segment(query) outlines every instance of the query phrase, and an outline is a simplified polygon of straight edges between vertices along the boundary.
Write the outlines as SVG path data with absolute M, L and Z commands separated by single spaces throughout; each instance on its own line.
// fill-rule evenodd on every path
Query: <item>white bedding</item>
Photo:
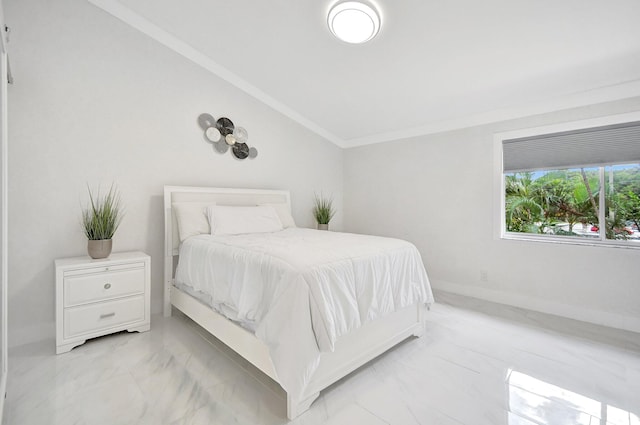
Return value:
M 333 351 L 337 338 L 370 321 L 413 304 L 433 302 L 433 296 L 420 255 L 414 245 L 397 239 L 295 228 L 290 228 L 278 232 L 227 236 L 200 235 L 187 238 L 180 247 L 180 258 L 175 277 L 175 285 L 202 299 L 219 312 L 252 330 L 269 348 L 279 382 L 289 394 L 300 395 L 316 369 L 322 351 Z

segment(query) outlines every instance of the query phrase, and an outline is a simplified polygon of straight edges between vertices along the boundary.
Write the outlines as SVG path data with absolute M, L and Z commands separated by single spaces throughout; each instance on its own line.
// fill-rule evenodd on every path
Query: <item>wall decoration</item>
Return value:
M 205 140 L 213 145 L 214 150 L 220 153 L 226 153 L 230 148 L 234 157 L 240 160 L 248 158 L 252 159 L 258 156 L 258 150 L 254 147 L 249 147 L 247 143 L 248 139 L 248 132 L 242 127 L 236 127 L 232 121 L 228 118 L 222 117 L 217 120 L 209 114 L 203 113 L 198 118 L 198 123 L 203 130 Z

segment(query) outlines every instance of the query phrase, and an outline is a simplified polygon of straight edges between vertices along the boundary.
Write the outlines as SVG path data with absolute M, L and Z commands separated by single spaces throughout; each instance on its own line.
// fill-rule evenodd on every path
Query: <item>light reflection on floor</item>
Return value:
M 510 416 L 509 417 L 509 425 L 527 425 L 531 424 L 550 425 L 640 425 L 640 419 L 636 414 L 574 392 L 515 370 L 509 370 L 507 378 Z

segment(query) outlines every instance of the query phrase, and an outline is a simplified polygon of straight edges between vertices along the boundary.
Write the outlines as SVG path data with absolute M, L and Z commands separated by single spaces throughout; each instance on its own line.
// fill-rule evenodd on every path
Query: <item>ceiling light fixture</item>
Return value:
M 339 39 L 348 43 L 357 44 L 367 42 L 376 36 L 380 28 L 380 17 L 377 11 L 369 5 L 360 2 L 352 1 L 347 1 L 334 5 L 330 10 L 328 16 L 328 25 L 332 33 Z

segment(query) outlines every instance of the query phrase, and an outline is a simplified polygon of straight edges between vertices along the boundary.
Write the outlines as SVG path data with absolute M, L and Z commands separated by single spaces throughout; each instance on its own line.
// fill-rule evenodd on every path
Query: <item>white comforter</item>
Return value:
M 433 298 L 428 279 L 419 253 L 412 243 L 397 239 L 295 228 L 290 228 L 279 232 L 230 236 L 199 235 L 186 239 L 180 249 L 180 259 L 176 272 L 176 285 L 206 301 L 215 309 L 251 330 L 268 345 L 279 382 L 288 393 L 295 397 L 301 394 L 318 365 L 321 351 L 333 351 L 337 338 L 372 320 L 416 303 L 431 303 Z

